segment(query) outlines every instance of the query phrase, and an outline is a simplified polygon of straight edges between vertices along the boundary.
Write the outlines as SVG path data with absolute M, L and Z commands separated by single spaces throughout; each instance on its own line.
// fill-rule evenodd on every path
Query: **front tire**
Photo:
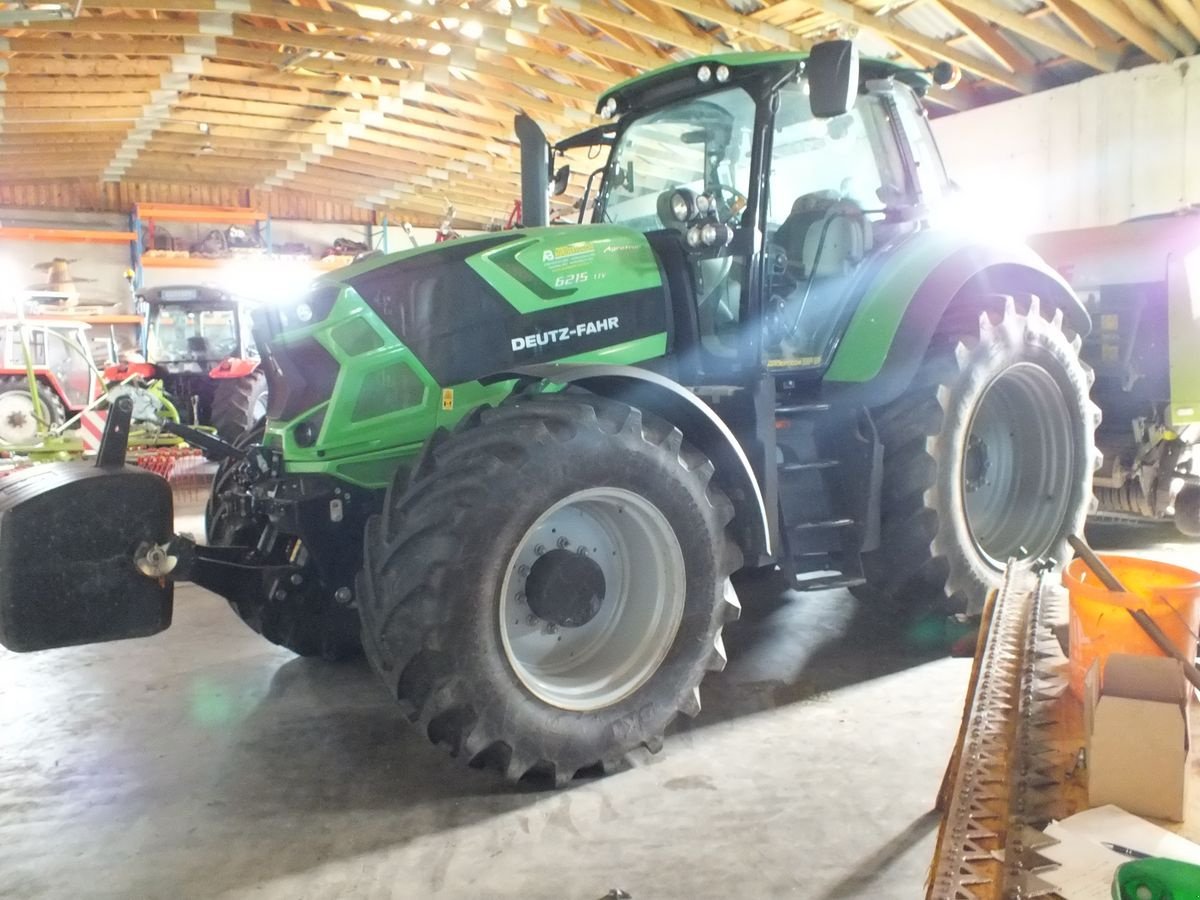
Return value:
M 868 584 L 854 593 L 903 617 L 936 612 L 979 612 L 988 592 L 999 585 L 1008 558 L 1054 557 L 1061 564 L 1071 557 L 1066 537 L 1081 531 L 1092 501 L 1091 478 L 1097 459 L 1093 438 L 1100 411 L 1088 398 L 1092 372 L 1077 359 L 1078 339 L 1066 335 L 1059 310 L 1050 321 L 1042 317 L 1036 297 L 1021 313 L 1009 297 L 997 311 L 981 313 L 975 333 L 938 336 L 907 393 L 876 413 L 876 423 L 885 449 L 880 548 L 862 557 Z
M 355 610 L 334 600 L 328 591 L 315 579 L 311 579 L 303 590 L 291 590 L 284 600 L 263 596 L 252 602 L 227 601 L 238 617 L 254 631 L 273 643 L 302 656 L 336 661 L 357 656 L 361 649 L 359 637 L 360 624 Z M 246 491 L 250 478 L 248 460 L 226 457 L 218 468 L 206 508 L 205 520 L 207 541 L 210 545 L 256 547 L 267 524 L 265 518 L 244 514 L 239 498 Z M 266 423 L 261 422 L 233 440 L 234 446 L 240 449 L 262 443 Z
M 51 428 L 65 422 L 65 410 L 58 396 L 44 383 L 37 381 L 36 387 L 42 415 L 41 420 L 37 417 L 27 378 L 19 376 L 0 377 L 0 446 L 30 444 L 35 442 Z
M 698 686 L 707 671 L 723 668 L 722 627 L 740 611 L 728 577 L 742 562 L 728 531 L 734 508 L 713 479 L 713 465 L 670 424 L 621 403 L 570 392 L 526 397 L 472 414 L 453 434 L 431 442 L 411 479 L 393 485 L 382 513 L 367 523 L 364 567 L 358 590 L 365 653 L 392 692 L 427 736 L 467 762 L 494 765 L 515 781 L 530 773 L 564 783 L 582 769 L 614 764 L 640 744 L 656 750 L 668 725 L 679 712 L 699 712 Z

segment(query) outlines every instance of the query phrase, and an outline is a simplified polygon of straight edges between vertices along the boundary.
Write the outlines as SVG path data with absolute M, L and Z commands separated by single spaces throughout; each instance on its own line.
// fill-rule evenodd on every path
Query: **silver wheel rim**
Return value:
M 1000 569 L 1010 557 L 1028 558 L 1042 555 L 1061 535 L 1069 506 L 1076 454 L 1069 409 L 1059 385 L 1045 369 L 1030 363 L 1020 363 L 1005 370 L 985 389 L 972 418 L 960 463 L 963 507 L 975 549 L 993 566 Z
M 39 429 L 31 395 L 27 391 L 11 390 L 0 395 L 0 444 L 23 444 L 33 442 L 38 437 Z
M 685 593 L 684 557 L 673 528 L 661 511 L 646 499 L 622 488 L 598 487 L 572 493 L 542 514 L 520 541 L 505 571 L 499 608 L 500 633 L 508 663 L 523 685 L 540 700 L 564 710 L 593 711 L 619 702 L 640 688 L 658 669 L 673 644 L 683 616 Z M 597 611 L 583 625 L 560 625 L 534 611 L 535 605 L 544 615 L 546 603 L 556 599 L 525 593 L 540 588 L 539 566 L 551 565 L 551 551 L 571 552 L 593 562 L 603 576 L 604 592 Z M 555 555 L 554 564 L 565 556 Z

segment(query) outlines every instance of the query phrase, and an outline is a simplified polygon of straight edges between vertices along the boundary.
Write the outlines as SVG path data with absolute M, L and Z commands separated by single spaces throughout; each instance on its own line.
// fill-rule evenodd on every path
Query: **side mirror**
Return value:
M 833 40 L 816 44 L 811 48 L 806 67 L 811 112 L 815 118 L 831 118 L 844 115 L 853 107 L 859 86 L 859 61 L 857 49 L 851 40 Z
M 551 185 L 551 192 L 553 196 L 561 196 L 567 189 L 571 173 L 569 165 L 564 165 L 556 170 Z

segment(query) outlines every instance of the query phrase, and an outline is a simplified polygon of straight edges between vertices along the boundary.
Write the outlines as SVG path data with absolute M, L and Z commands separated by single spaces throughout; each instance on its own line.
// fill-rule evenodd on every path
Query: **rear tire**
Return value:
M 257 633 L 274 643 L 304 657 L 317 656 L 332 661 L 354 657 L 361 651 L 359 619 L 355 609 L 337 603 L 317 581 L 311 580 L 303 591 L 291 590 L 283 602 L 265 596 L 252 603 L 228 602 L 238 617 Z M 249 462 L 228 457 L 218 467 L 206 509 L 205 525 L 208 544 L 215 546 L 256 546 L 266 524 L 265 519 L 242 515 L 236 498 L 244 493 Z M 266 424 L 261 422 L 232 442 L 242 449 L 262 442 Z
M 698 686 L 707 671 L 724 668 L 722 629 L 740 611 L 728 577 L 742 562 L 728 529 L 734 507 L 713 480 L 713 465 L 670 424 L 626 405 L 580 392 L 520 398 L 470 415 L 452 435 L 432 439 L 410 480 L 399 479 L 389 492 L 383 514 L 368 521 L 359 594 L 365 652 L 389 689 L 428 737 L 468 763 L 494 765 L 515 781 L 529 774 L 564 783 L 582 769 L 616 764 L 634 747 L 659 748 L 665 730 L 679 712 L 699 712 Z
M 42 421 L 37 420 L 27 378 L 19 376 L 0 376 L 0 446 L 26 444 L 36 440 L 39 434 L 45 433 L 49 428 L 62 424 L 66 418 L 64 406 L 56 394 L 43 382 L 37 380 L 37 393 L 41 405 Z
M 876 411 L 876 423 L 885 449 L 880 548 L 862 556 L 867 585 L 853 589 L 857 596 L 903 617 L 917 617 L 927 613 L 979 612 L 988 592 L 999 585 L 1007 558 L 1051 556 L 1061 564 L 1072 556 L 1065 537 L 1081 531 L 1092 501 L 1091 476 L 1098 459 L 1093 442 L 1100 411 L 1088 398 L 1092 372 L 1077 359 L 1078 342 L 1063 331 L 1061 311 L 1047 322 L 1033 297 L 1027 312 L 1021 314 L 1009 297 L 1000 312 L 980 314 L 978 330 L 972 334 L 938 336 L 906 395 Z
M 253 428 L 266 414 L 267 392 L 267 382 L 264 374 L 257 370 L 241 378 L 218 379 L 213 397 L 211 422 L 221 440 L 232 442 L 245 432 Z

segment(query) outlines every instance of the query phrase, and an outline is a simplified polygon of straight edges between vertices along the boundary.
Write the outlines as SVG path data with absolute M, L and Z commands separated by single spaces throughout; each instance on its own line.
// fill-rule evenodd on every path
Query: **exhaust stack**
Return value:
M 549 201 L 548 196 L 549 174 L 549 146 L 543 131 L 532 118 L 525 114 L 521 113 L 516 115 L 514 122 L 515 130 L 520 146 L 522 210 L 522 224 L 527 227 L 546 226 L 549 220 Z

